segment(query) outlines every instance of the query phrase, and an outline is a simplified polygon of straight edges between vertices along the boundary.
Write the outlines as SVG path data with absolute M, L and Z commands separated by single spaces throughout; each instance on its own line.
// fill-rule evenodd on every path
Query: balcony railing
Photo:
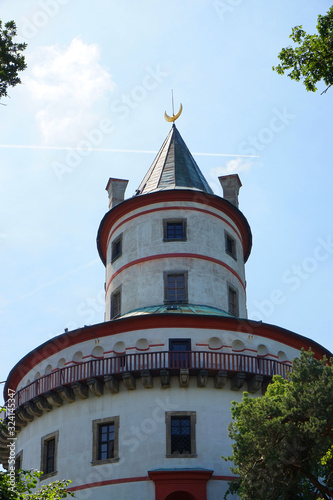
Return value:
M 148 370 L 153 375 L 158 375 L 161 369 L 169 370 L 170 375 L 176 375 L 180 369 L 188 368 L 191 375 L 203 370 L 208 370 L 209 374 L 213 375 L 220 371 L 226 371 L 230 375 L 241 372 L 249 376 L 254 375 L 261 375 L 269 379 L 276 374 L 286 378 L 291 368 L 289 363 L 281 362 L 264 358 L 232 353 L 199 351 L 179 352 L 163 351 L 146 353 L 126 354 L 107 358 L 95 359 L 90 361 L 74 364 L 57 370 L 34 381 L 18 391 L 15 396 L 17 407 L 39 396 L 63 386 L 69 386 L 75 382 L 81 382 L 93 378 L 101 379 L 105 376 L 114 376 L 121 379 L 123 373 L 130 372 L 138 377 L 143 370 Z

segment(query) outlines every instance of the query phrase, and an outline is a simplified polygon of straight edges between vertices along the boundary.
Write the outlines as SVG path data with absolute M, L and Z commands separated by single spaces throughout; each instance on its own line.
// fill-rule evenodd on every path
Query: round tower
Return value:
M 124 199 L 127 180 L 111 178 L 108 183 L 109 210 L 100 224 L 97 240 L 99 254 L 106 267 L 105 322 L 64 333 L 37 347 L 16 364 L 10 373 L 5 388 L 5 400 L 11 393 L 15 400 L 15 443 L 17 466 L 43 470 L 42 483 L 69 477 L 72 481 L 71 488 L 78 499 L 161 500 L 214 500 L 222 497 L 231 478 L 228 464 L 220 458 L 231 453 L 227 429 L 232 400 L 241 400 L 243 390 L 249 391 L 254 397 L 262 394 L 275 373 L 285 377 L 293 359 L 298 356 L 302 348 L 311 348 L 318 358 L 332 354 L 310 339 L 278 327 L 247 319 L 246 304 L 246 285 L 244 265 L 251 251 L 251 232 L 248 222 L 238 208 L 238 192 L 241 184 L 237 175 L 221 177 L 223 198 L 213 193 L 178 131 L 174 125 L 133 198 Z M 10 431 L 2 430 L 0 434 L 0 461 L 8 468 Z M 12 407 L 8 405 L 7 422 Z
M 119 194 L 121 190 L 123 196 L 127 180 L 110 179 L 107 186 L 111 209 L 102 220 L 98 235 L 98 247 L 101 258 L 106 266 L 106 320 L 139 310 L 169 310 L 190 311 L 201 306 L 215 308 L 228 315 L 246 318 L 246 285 L 244 264 L 251 251 L 251 232 L 247 221 L 238 208 L 238 191 L 241 184 L 237 175 L 227 176 L 220 179 L 228 197 L 222 198 L 213 194 L 177 129 L 174 125 L 134 197 L 124 201 Z

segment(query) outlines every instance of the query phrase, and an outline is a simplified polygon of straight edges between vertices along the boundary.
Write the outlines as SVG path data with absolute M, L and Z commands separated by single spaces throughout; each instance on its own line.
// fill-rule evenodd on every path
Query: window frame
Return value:
M 120 416 L 114 416 L 110 417 L 98 419 L 92 421 L 92 431 L 93 435 L 92 454 L 92 458 L 91 465 L 99 465 L 111 463 L 115 463 L 119 461 L 119 424 Z M 99 455 L 100 447 L 99 449 L 100 439 L 100 435 L 99 430 L 102 425 L 111 425 L 112 423 L 114 426 L 114 436 L 113 457 L 105 459 L 98 459 Z
M 197 457 L 196 448 L 196 411 L 165 411 L 166 433 L 166 458 L 193 458 Z M 171 453 L 172 446 L 172 442 L 171 423 L 173 417 L 178 418 L 187 417 L 185 418 L 190 418 L 190 437 L 191 449 L 190 453 Z
M 187 219 L 185 218 L 169 218 L 167 219 L 163 219 L 163 241 L 166 242 L 187 241 Z M 168 235 L 168 224 L 181 224 L 182 226 L 182 237 L 180 238 L 169 238 Z
M 110 320 L 112 320 L 118 318 L 121 314 L 122 291 L 122 286 L 121 285 L 115 289 L 111 294 L 110 301 L 111 302 L 110 307 Z M 119 307 L 116 303 L 117 307 L 117 312 L 115 312 L 115 300 L 119 295 Z
M 41 438 L 41 466 L 40 470 L 44 473 L 43 474 L 40 479 L 41 481 L 45 479 L 53 476 L 57 474 L 57 458 L 58 452 L 59 430 L 54 432 L 46 435 Z M 52 441 L 54 441 L 53 469 L 48 471 L 47 468 L 47 463 L 49 458 L 48 455 L 48 444 Z
M 228 313 L 234 317 L 238 317 L 239 315 L 239 296 L 238 291 L 235 287 L 228 283 Z M 235 302 L 231 308 L 231 298 L 231 294 L 234 294 L 235 300 Z
M 164 285 L 164 304 L 183 304 L 188 303 L 188 271 L 180 270 L 173 270 L 171 271 L 164 271 L 163 275 Z M 168 278 L 171 276 L 183 276 L 184 278 L 184 299 L 182 300 L 171 300 L 169 297 L 168 292 L 169 294 L 169 290 L 168 283 L 169 285 Z M 174 289 L 177 290 L 177 288 Z
M 118 259 L 122 256 L 123 238 L 123 233 L 122 233 L 116 237 L 111 243 L 111 263 L 115 262 Z M 116 252 L 117 244 L 120 244 L 120 251 Z
M 225 229 L 224 233 L 225 237 L 225 250 L 226 254 L 230 256 L 236 261 L 237 261 L 237 242 L 235 238 L 227 231 Z M 229 248 L 229 242 L 231 245 L 231 251 Z

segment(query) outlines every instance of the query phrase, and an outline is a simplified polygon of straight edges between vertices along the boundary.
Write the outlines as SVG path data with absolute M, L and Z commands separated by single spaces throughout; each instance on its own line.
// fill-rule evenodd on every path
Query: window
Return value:
M 92 464 L 95 465 L 116 462 L 119 460 L 119 447 L 118 443 L 119 431 L 119 417 L 112 417 L 93 421 L 93 453 Z
M 236 289 L 230 286 L 228 288 L 228 313 L 234 316 L 238 316 L 239 312 L 238 299 L 238 294 Z
M 195 434 L 196 412 L 166 412 L 166 458 L 175 458 L 196 457 L 196 443 Z
M 50 434 L 46 436 L 42 437 L 41 444 L 41 471 L 43 472 L 42 480 L 48 477 L 57 473 L 56 467 L 57 459 L 57 451 L 59 435 L 58 430 L 57 432 Z
M 122 255 L 122 234 L 119 236 L 114 240 L 113 241 L 111 245 L 111 262 L 113 262 L 117 259 Z
M 170 367 L 181 368 L 186 368 L 190 367 L 191 353 L 190 355 L 191 347 L 191 339 L 169 339 L 169 352 L 170 350 L 169 359 L 169 363 Z
M 120 316 L 121 312 L 121 287 L 118 287 L 111 295 L 111 314 L 110 319 L 114 319 L 119 316 Z
M 186 241 L 186 219 L 164 219 L 163 222 L 163 231 L 164 235 L 163 237 L 164 241 Z
M 15 473 L 17 474 L 20 469 L 22 469 L 23 449 L 16 455 L 15 460 Z
M 165 272 L 164 275 L 165 299 L 166 304 L 171 302 L 176 303 L 176 302 L 181 303 L 187 302 L 188 298 L 187 288 L 187 284 L 188 272 Z
M 225 249 L 226 253 L 232 257 L 236 260 L 237 260 L 236 249 L 236 240 L 229 234 L 225 231 Z

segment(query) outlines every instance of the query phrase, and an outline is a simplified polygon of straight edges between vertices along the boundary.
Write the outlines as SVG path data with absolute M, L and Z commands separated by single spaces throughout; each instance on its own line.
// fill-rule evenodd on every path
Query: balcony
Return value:
M 287 378 L 287 374 L 291 368 L 289 363 L 241 354 L 216 352 L 199 351 L 179 352 L 164 351 L 158 352 L 127 354 L 93 360 L 74 364 L 57 370 L 36 380 L 19 390 L 15 396 L 16 408 L 23 408 L 27 403 L 35 400 L 40 397 L 48 397 L 49 403 L 58 398 L 52 397 L 52 393 L 57 394 L 63 390 L 69 399 L 74 390 L 82 399 L 87 392 L 83 389 L 88 387 L 99 396 L 104 384 L 113 392 L 117 392 L 119 381 L 123 380 L 128 389 L 135 388 L 137 379 L 141 378 L 144 387 L 149 387 L 152 377 L 160 376 L 162 385 L 167 388 L 167 380 L 174 375 L 180 376 L 186 385 L 186 377 L 198 375 L 198 386 L 205 386 L 204 377 L 215 377 L 215 387 L 219 387 L 218 378 L 231 378 L 234 383 L 233 389 L 238 390 L 236 383 L 238 377 L 238 386 L 241 380 L 249 382 L 249 392 L 256 392 L 251 390 L 250 382 L 255 378 L 264 382 L 269 382 L 274 374 Z M 200 376 L 202 380 L 200 385 Z

